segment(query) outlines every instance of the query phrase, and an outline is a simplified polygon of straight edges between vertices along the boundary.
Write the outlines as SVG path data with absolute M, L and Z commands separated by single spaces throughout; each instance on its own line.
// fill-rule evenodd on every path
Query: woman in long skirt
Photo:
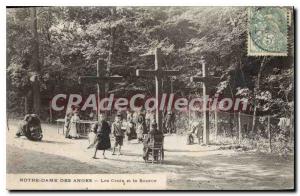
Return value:
M 105 150 L 111 148 L 111 144 L 109 134 L 110 136 L 111 131 L 110 127 L 105 118 L 105 114 L 100 114 L 99 118 L 99 122 L 95 123 L 92 128 L 92 131 L 96 134 L 97 138 L 97 142 L 94 155 L 93 157 L 94 159 L 98 158 L 96 156 L 98 150 L 103 150 L 103 158 L 106 159 L 105 154 Z
M 74 113 L 71 119 L 70 128 L 69 133 L 67 137 L 70 138 L 79 138 L 79 135 L 77 131 L 77 123 L 78 123 L 80 119 L 78 113 L 76 113 L 78 112 Z

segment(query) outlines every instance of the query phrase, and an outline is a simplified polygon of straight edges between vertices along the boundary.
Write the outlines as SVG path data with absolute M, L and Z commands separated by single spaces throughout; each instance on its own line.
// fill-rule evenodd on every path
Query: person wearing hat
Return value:
M 112 125 L 112 132 L 115 138 L 115 142 L 112 155 L 115 155 L 115 150 L 118 146 L 119 148 L 119 155 L 121 155 L 121 147 L 123 144 L 124 134 L 124 130 L 122 129 L 122 125 L 121 112 L 118 111 L 115 120 Z

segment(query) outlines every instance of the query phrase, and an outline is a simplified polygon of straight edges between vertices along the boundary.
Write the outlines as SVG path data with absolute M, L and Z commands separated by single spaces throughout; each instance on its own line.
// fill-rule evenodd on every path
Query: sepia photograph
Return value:
M 22 7 L 6 6 L 6 189 L 11 190 L 193 190 L 283 191 L 295 191 L 295 43 L 294 7 L 258 6 L 241 7 L 209 6 L 51 6 Z

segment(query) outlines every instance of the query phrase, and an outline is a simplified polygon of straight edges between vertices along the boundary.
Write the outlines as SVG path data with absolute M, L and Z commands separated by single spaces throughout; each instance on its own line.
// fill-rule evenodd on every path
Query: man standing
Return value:
M 112 125 L 112 132 L 115 138 L 115 142 L 112 155 L 115 155 L 115 150 L 119 145 L 119 155 L 121 155 L 121 147 L 123 144 L 124 135 L 124 131 L 122 130 L 122 126 L 121 113 L 119 112 L 117 112 L 117 116 L 116 116 L 115 120 Z

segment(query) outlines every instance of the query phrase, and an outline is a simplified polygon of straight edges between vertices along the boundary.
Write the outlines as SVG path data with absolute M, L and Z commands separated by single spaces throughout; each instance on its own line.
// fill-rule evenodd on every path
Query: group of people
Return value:
M 167 111 L 164 113 L 163 126 L 165 131 L 163 132 L 170 134 L 176 133 L 177 131 L 176 132 L 175 119 L 176 121 L 175 113 L 171 111 Z
M 143 138 L 143 136 L 149 132 L 151 127 L 151 123 L 155 121 L 155 112 L 153 111 L 148 110 L 144 112 L 138 111 L 132 112 L 128 110 L 126 114 L 127 114 L 126 121 L 128 129 L 127 131 L 128 139 L 129 140 L 133 139 L 137 139 L 139 141 L 137 142 L 142 142 Z M 175 113 L 171 111 L 165 111 L 163 114 L 163 133 L 167 133 L 169 134 L 176 133 L 175 118 Z
M 97 151 L 102 150 L 103 159 L 105 157 L 105 150 L 112 148 L 112 155 L 116 155 L 116 150 L 119 155 L 122 155 L 121 150 L 125 136 L 127 136 L 128 140 L 137 139 L 138 143 L 143 143 L 143 156 L 144 160 L 147 160 L 149 155 L 149 143 L 151 143 L 155 140 L 159 141 L 163 141 L 164 133 L 172 133 L 174 129 L 174 116 L 172 112 L 166 113 L 164 122 L 165 130 L 158 130 L 154 111 L 145 111 L 147 112 L 137 111 L 133 112 L 129 111 L 126 112 L 126 117 L 122 119 L 122 113 L 118 111 L 112 124 L 108 121 L 106 113 L 100 113 L 97 121 L 91 126 L 90 133 L 94 135 L 94 139 L 90 143 L 89 148 L 95 147 L 93 158 L 97 159 Z M 25 116 L 16 135 L 18 137 L 24 135 L 29 138 L 34 138 L 31 140 L 39 140 L 42 138 L 40 122 L 37 115 L 31 114 Z M 66 112 L 64 128 L 65 130 L 65 137 L 72 139 L 79 138 L 78 127 L 80 121 L 79 112 L 79 107 L 75 107 Z M 194 137 L 198 138 L 200 144 L 201 134 L 202 136 L 199 122 L 195 122 L 191 124 L 191 129 L 187 135 L 187 144 L 194 144 Z M 114 141 L 113 147 L 111 144 L 111 134 L 113 135 Z M 36 130 L 38 131 L 31 131 Z
M 128 111 L 127 116 L 125 121 L 122 120 L 122 116 L 121 112 L 117 112 L 114 122 L 110 126 L 105 113 L 101 113 L 97 122 L 93 125 L 91 129 L 91 133 L 95 134 L 95 138 L 88 147 L 89 148 L 95 147 L 93 158 L 96 159 L 98 150 L 102 150 L 102 154 L 103 158 L 106 158 L 105 153 L 106 150 L 112 147 L 110 139 L 110 134 L 112 134 L 114 138 L 114 143 L 113 148 L 112 155 L 116 155 L 116 150 L 119 155 L 122 155 L 121 150 L 126 133 L 129 138 L 131 133 L 127 130 L 135 126 L 137 130 L 137 138 L 139 142 L 143 142 L 144 146 L 143 150 L 144 150 L 143 158 L 147 160 L 149 153 L 147 146 L 149 142 L 153 141 L 153 138 L 159 138 L 157 137 L 163 138 L 163 133 L 157 129 L 157 125 L 155 121 L 150 122 L 151 126 L 148 133 L 147 130 L 146 122 L 144 119 L 142 113 L 139 113 L 138 116 L 137 124 L 133 124 L 131 117 L 132 117 Z M 126 123 L 129 123 L 133 126 L 125 127 Z
M 127 129 L 126 133 L 128 137 L 128 141 L 133 140 L 131 139 L 136 139 L 138 140 L 138 144 L 142 142 L 144 137 L 150 130 L 150 124 L 155 121 L 155 115 L 153 112 L 149 111 L 148 111 L 145 113 L 138 111 L 132 112 L 128 110 L 126 113 L 126 118 L 125 125 L 127 128 Z
M 128 141 L 133 139 L 137 139 L 140 144 L 143 140 L 143 137 L 150 131 L 151 123 L 155 121 L 155 112 L 150 110 L 144 111 L 132 111 L 128 110 L 126 113 L 126 117 L 122 119 L 121 118 L 123 127 L 126 127 L 126 134 Z M 76 107 L 70 108 L 66 111 L 64 127 L 65 137 L 70 139 L 74 139 L 79 138 L 78 130 L 80 125 L 79 124 L 81 114 L 79 117 L 79 106 Z M 176 133 L 175 116 L 174 112 L 170 111 L 165 111 L 163 114 L 163 133 L 170 133 L 168 134 Z M 89 115 L 89 120 L 97 120 L 97 114 L 95 119 L 96 116 L 92 110 Z
M 123 119 L 122 112 L 118 111 L 112 123 L 108 121 L 106 113 L 100 113 L 98 119 L 90 128 L 90 133 L 93 134 L 93 139 L 88 147 L 89 148 L 95 147 L 93 158 L 97 159 L 97 151 L 102 150 L 103 159 L 105 157 L 105 150 L 112 148 L 112 155 L 121 154 L 121 149 L 123 145 L 124 138 L 127 137 L 128 141 L 133 139 L 137 139 L 138 143 L 143 143 L 143 156 L 144 160 L 147 160 L 149 155 L 149 143 L 153 143 L 154 140 L 163 141 L 164 133 L 174 133 L 175 127 L 175 115 L 171 111 L 164 113 L 163 130 L 159 130 L 157 126 L 155 112 L 151 111 L 126 111 L 126 115 Z M 26 115 L 24 120 L 22 122 L 16 136 L 19 137 L 23 135 L 32 139 L 33 140 L 40 140 L 42 137 L 39 118 L 35 115 Z M 80 108 L 78 107 L 68 109 L 65 116 L 65 122 L 64 127 L 65 133 L 65 137 L 71 139 L 75 139 L 80 137 L 79 133 L 80 119 L 79 114 Z M 194 143 L 194 135 L 198 138 L 200 144 L 200 139 L 199 124 L 195 123 L 191 125 L 191 130 L 187 135 L 187 144 L 191 144 Z M 114 139 L 113 147 L 111 144 L 111 133 Z M 33 128 L 39 131 L 26 131 L 33 129 Z
M 175 114 L 171 111 L 166 111 L 163 116 L 164 116 L 163 123 L 163 130 L 159 132 L 156 122 L 155 111 L 135 111 L 133 112 L 128 110 L 125 117 L 123 117 L 121 111 L 117 112 L 115 118 L 111 124 L 109 121 L 105 113 L 100 114 L 97 122 L 91 126 L 91 132 L 93 135 L 94 140 L 90 142 L 89 148 L 95 147 L 95 152 L 93 158 L 96 158 L 97 152 L 99 150 L 103 150 L 103 156 L 105 159 L 105 150 L 110 149 L 112 146 L 110 140 L 110 134 L 112 134 L 114 139 L 113 150 L 112 155 L 116 155 L 116 152 L 121 155 L 121 149 L 123 145 L 125 136 L 129 141 L 133 139 L 137 139 L 138 143 L 143 143 L 144 147 L 144 153 L 143 158 L 147 159 L 148 155 L 147 146 L 149 142 L 152 142 L 151 138 L 154 138 L 154 135 L 161 135 L 163 139 L 163 133 L 176 133 L 175 120 Z M 79 108 L 75 107 L 71 112 L 67 112 L 65 120 L 65 137 L 74 139 L 79 137 L 78 131 L 78 123 L 75 123 L 80 120 L 79 115 Z M 199 144 L 201 143 L 202 135 L 200 124 L 198 121 L 193 121 L 190 126 L 190 131 L 187 132 L 187 144 L 189 145 L 195 143 L 195 138 Z M 156 137 L 159 138 L 160 136 Z

